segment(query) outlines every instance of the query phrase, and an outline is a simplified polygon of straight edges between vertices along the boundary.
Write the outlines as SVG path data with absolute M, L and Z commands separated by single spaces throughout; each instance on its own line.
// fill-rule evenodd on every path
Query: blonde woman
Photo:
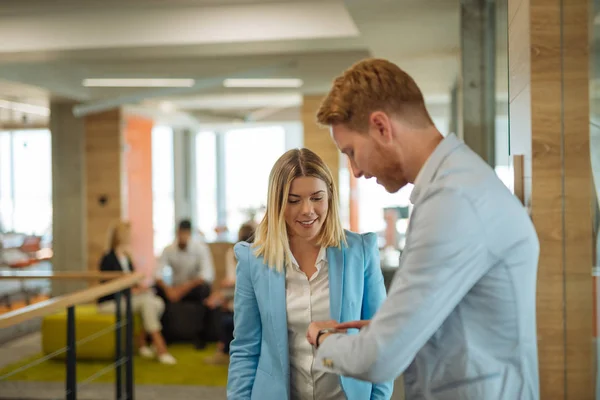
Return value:
M 342 400 L 390 399 L 393 383 L 374 384 L 319 371 L 315 361 L 315 348 L 307 341 L 306 332 L 311 321 L 329 320 L 329 325 L 332 329 L 337 323 L 370 318 L 384 301 L 385 291 L 379 259 L 376 235 L 372 233 L 361 235 L 344 231 L 341 226 L 338 208 L 338 194 L 330 171 L 321 159 L 307 148 L 287 151 L 275 164 L 269 178 L 268 204 L 265 216 L 257 228 L 254 244 L 242 242 L 235 245 L 235 254 L 238 261 L 234 302 L 234 338 L 230 346 L 230 360 L 227 396 L 230 400 L 258 399 L 263 400 Z
M 159 362 L 165 364 L 175 364 L 176 360 L 167 350 L 166 344 L 162 335 L 160 319 L 164 310 L 164 302 L 148 288 L 139 286 L 132 288 L 132 310 L 141 314 L 143 329 L 139 339 L 139 354 L 145 358 L 152 358 L 156 356 Z M 100 263 L 100 271 L 122 271 L 130 274 L 135 270 L 130 256 L 131 228 L 129 222 L 119 222 L 111 229 L 109 237 L 109 250 L 103 257 Z M 116 308 L 115 295 L 111 294 L 98 299 L 98 307 L 100 312 L 115 312 Z M 146 342 L 146 334 L 150 335 L 153 347 L 149 347 Z

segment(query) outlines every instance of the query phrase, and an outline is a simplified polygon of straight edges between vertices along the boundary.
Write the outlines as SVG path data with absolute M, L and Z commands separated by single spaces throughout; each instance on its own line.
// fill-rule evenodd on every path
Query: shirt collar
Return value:
M 420 195 L 425 187 L 432 181 L 437 171 L 444 160 L 454 149 L 464 143 L 454 134 L 449 134 L 439 143 L 433 152 L 428 158 L 417 175 L 410 198 L 411 203 L 414 204 L 419 200 Z
M 322 246 L 319 252 L 315 263 L 318 271 L 319 271 L 323 263 L 327 263 L 326 248 Z M 293 254 L 291 254 L 291 258 L 292 264 L 295 269 L 299 270 L 299 265 Z

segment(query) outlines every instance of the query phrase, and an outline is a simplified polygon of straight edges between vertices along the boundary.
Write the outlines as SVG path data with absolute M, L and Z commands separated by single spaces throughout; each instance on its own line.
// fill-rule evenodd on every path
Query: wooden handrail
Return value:
M 133 286 L 143 280 L 146 277 L 140 273 L 134 273 L 130 274 L 121 274 L 121 277 L 112 280 L 103 284 L 69 294 L 57 297 L 0 315 L 0 329 L 2 329 L 21 323 L 34 318 L 41 317 L 58 312 L 72 306 L 92 302 L 103 296 L 117 292 Z
M 92 280 L 97 281 L 107 279 L 114 279 L 126 275 L 126 273 L 117 271 L 111 272 L 92 271 L 82 272 L 65 272 L 39 271 L 32 270 L 28 271 L 0 271 L 0 280 L 13 279 L 39 279 L 62 280 Z

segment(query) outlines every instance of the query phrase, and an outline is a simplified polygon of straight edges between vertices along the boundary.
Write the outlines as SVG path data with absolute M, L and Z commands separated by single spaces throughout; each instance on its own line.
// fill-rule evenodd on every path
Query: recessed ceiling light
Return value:
M 49 108 L 41 106 L 23 103 L 14 102 L 0 99 L 0 108 L 8 109 L 24 113 L 35 114 L 45 116 L 49 116 L 50 112 Z
M 106 79 L 84 79 L 82 83 L 84 87 L 192 87 L 195 83 L 195 79 L 147 79 L 143 78 L 135 79 L 108 78 Z
M 223 83 L 224 87 L 237 88 L 298 88 L 303 85 L 303 81 L 301 79 L 289 78 L 284 79 L 225 79 Z

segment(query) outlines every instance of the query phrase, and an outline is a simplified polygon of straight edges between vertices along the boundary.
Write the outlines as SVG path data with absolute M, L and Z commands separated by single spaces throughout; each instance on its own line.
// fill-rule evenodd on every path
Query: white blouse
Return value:
M 290 400 L 345 400 L 346 396 L 341 386 L 339 376 L 314 370 L 315 356 L 316 351 L 307 341 L 306 334 L 310 322 L 317 321 L 330 320 L 330 307 L 328 269 L 328 265 L 325 248 L 321 248 L 316 263 L 317 270 L 309 280 L 305 273 L 301 271 L 296 260 L 292 258 L 292 267 L 286 269 L 286 302 L 290 367 Z

